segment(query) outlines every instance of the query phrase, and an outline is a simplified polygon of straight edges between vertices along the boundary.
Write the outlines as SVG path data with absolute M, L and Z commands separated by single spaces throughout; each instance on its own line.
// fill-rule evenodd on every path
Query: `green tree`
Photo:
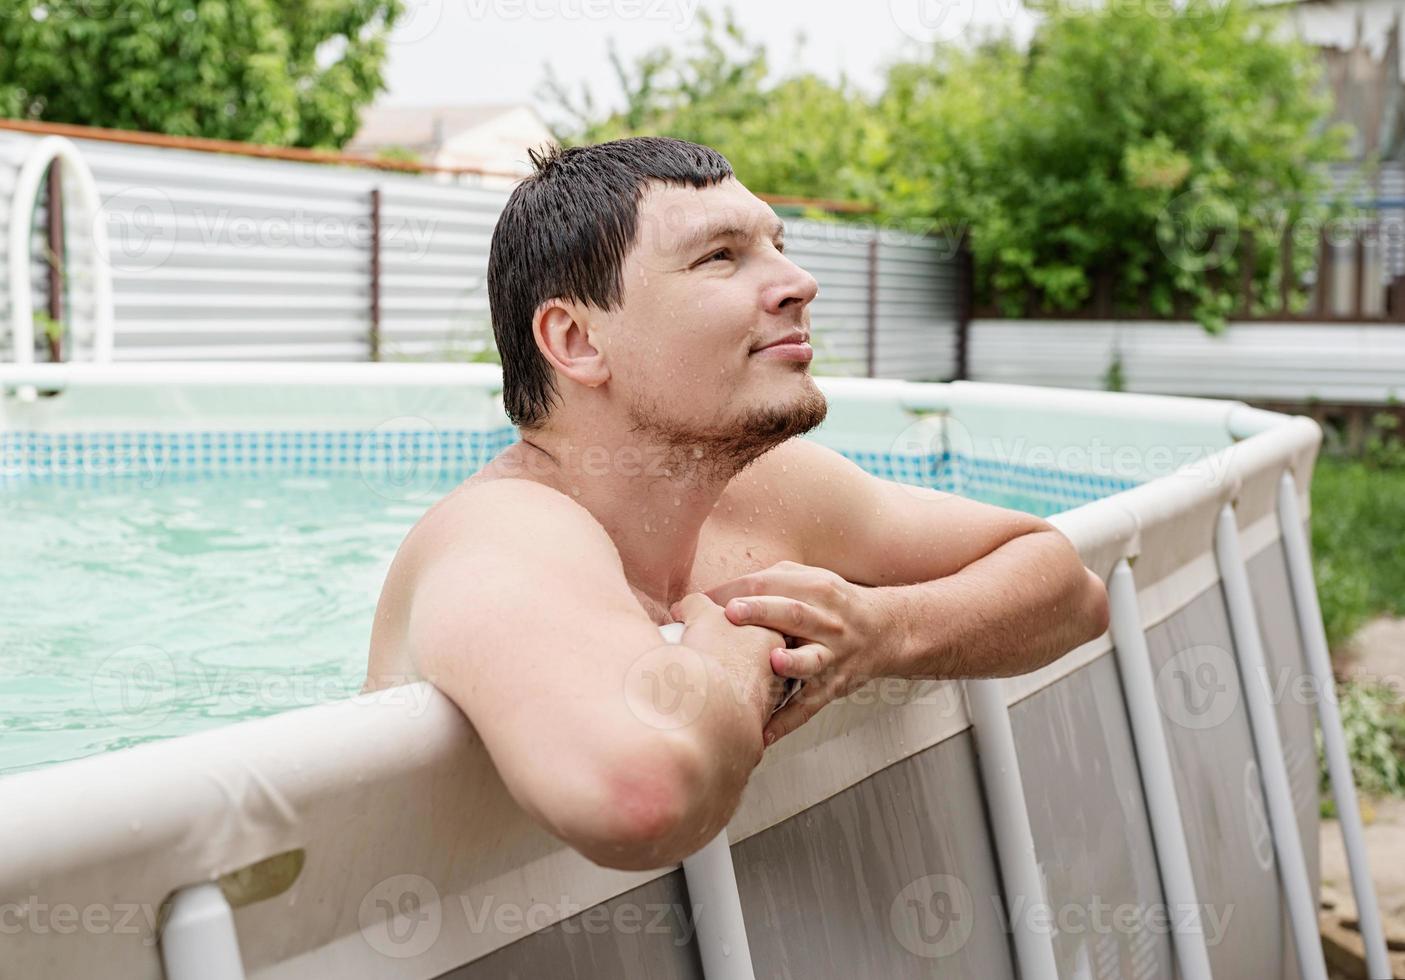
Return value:
M 668 135 L 708 144 L 728 156 L 740 178 L 757 192 L 867 201 L 885 223 L 969 234 L 977 272 L 977 299 L 998 302 L 1010 316 L 1030 310 L 1076 310 L 1102 298 L 1115 310 L 1191 315 L 1215 331 L 1238 303 L 1247 265 L 1257 312 L 1277 305 L 1284 231 L 1295 233 L 1289 303 L 1303 306 L 1302 278 L 1312 263 L 1322 222 L 1344 209 L 1327 201 L 1326 163 L 1344 158 L 1347 129 L 1324 125 L 1330 105 L 1315 52 L 1278 30 L 1280 14 L 1244 0 L 1124 0 L 1099 6 L 1028 0 L 1043 16 L 1028 50 L 999 37 L 968 47 L 934 44 L 921 58 L 892 64 L 875 99 L 809 75 L 770 81 L 765 46 L 747 41 L 728 12 L 721 21 L 700 15 L 703 31 L 682 56 L 660 47 L 628 66 L 611 50 L 624 107 L 602 112 L 588 91 L 576 99 L 549 73 L 544 94 L 564 118 L 556 133 L 567 144 L 642 134 Z
M 387 35 L 401 11 L 403 0 L 43 0 L 17 0 L 0 19 L 0 115 L 195 137 L 221 138 L 287 146 L 338 148 L 355 134 L 359 112 L 382 88 Z
M 681 52 L 663 46 L 645 53 L 632 64 L 625 64 L 612 42 L 608 54 L 624 101 L 621 108 L 603 111 L 588 88 L 574 96 L 548 67 L 541 94 L 556 117 L 553 133 L 564 145 L 588 144 L 633 135 L 665 135 L 711 146 L 728 158 L 739 178 L 751 188 L 778 195 L 846 199 L 860 196 L 868 147 L 877 137 L 864 99 L 843 81 L 836 85 L 808 73 L 772 81 L 766 47 L 745 37 L 728 7 L 719 19 L 700 9 L 701 33 Z M 804 45 L 803 35 L 796 37 L 797 48 Z
M 1027 53 L 998 42 L 970 52 L 937 48 L 927 62 L 894 66 L 877 111 L 887 122 L 891 153 L 880 165 L 881 200 L 889 213 L 941 214 L 969 227 L 981 298 L 998 300 L 1011 316 L 1031 306 L 1072 311 L 1093 301 L 1100 276 L 1112 307 L 1173 315 L 1182 304 L 1209 329 L 1218 330 L 1237 303 L 1246 264 L 1258 310 L 1277 299 L 1281 271 L 1280 242 L 1285 229 L 1296 233 L 1290 291 L 1301 303 L 1300 276 L 1311 263 L 1321 222 L 1340 209 L 1325 200 L 1329 182 L 1323 165 L 1344 156 L 1347 131 L 1324 126 L 1331 99 L 1318 84 L 1320 68 L 1314 52 L 1276 30 L 1278 15 L 1240 0 L 1189 0 L 1178 8 L 1154 0 L 1097 7 L 1050 3 Z

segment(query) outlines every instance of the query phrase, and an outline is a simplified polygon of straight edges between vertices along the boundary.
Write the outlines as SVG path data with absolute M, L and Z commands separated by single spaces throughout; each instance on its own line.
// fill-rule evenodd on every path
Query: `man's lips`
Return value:
M 809 333 L 794 332 L 767 345 L 753 350 L 750 354 L 773 359 L 807 361 L 813 358 L 813 350 L 809 342 Z
M 809 342 L 781 342 L 753 351 L 751 356 L 768 359 L 799 361 L 810 361 L 813 357 L 813 350 Z

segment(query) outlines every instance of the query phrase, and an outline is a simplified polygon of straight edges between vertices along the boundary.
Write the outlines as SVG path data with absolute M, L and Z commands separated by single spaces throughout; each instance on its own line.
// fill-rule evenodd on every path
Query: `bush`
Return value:
M 1348 681 L 1338 684 L 1338 699 L 1347 749 L 1357 790 L 1367 797 L 1405 796 L 1405 717 L 1394 689 L 1382 684 Z M 1319 784 L 1323 816 L 1335 816 L 1335 808 L 1331 795 L 1331 787 L 1319 733 L 1317 737 L 1319 760 Z

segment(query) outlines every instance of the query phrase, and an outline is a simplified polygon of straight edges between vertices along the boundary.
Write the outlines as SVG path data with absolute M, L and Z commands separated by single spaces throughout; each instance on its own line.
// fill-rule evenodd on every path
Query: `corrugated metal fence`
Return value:
M 64 213 L 64 259 L 71 272 L 63 308 L 82 310 L 81 269 L 91 260 L 82 221 L 104 220 L 110 236 L 116 323 L 115 355 L 118 360 L 204 359 L 361 360 L 371 357 L 377 319 L 381 358 L 461 359 L 492 346 L 485 278 L 490 235 L 509 192 L 459 177 L 416 175 L 75 139 L 96 178 L 105 207 L 98 217 Z M 846 225 L 787 220 L 787 252 L 821 283 L 812 311 L 819 373 L 943 380 L 955 372 L 956 286 L 949 243 Z M 0 231 L 7 227 L 15 174 L 37 136 L 0 130 Z M 32 243 L 36 309 L 43 309 L 49 280 L 44 258 L 46 214 L 41 206 Z M 8 329 L 8 298 L 0 275 L 1 332 Z

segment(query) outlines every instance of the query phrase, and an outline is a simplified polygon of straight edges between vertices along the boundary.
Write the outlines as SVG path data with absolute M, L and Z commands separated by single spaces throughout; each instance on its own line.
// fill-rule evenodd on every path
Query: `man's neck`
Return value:
M 684 595 L 690 581 L 702 527 L 715 508 L 735 472 L 735 467 L 721 468 L 699 448 L 668 445 L 645 445 L 629 437 L 580 439 L 570 434 L 540 432 L 524 433 L 520 450 L 532 475 L 546 480 L 588 510 L 609 534 L 618 550 L 628 584 L 657 607 L 665 609 Z

